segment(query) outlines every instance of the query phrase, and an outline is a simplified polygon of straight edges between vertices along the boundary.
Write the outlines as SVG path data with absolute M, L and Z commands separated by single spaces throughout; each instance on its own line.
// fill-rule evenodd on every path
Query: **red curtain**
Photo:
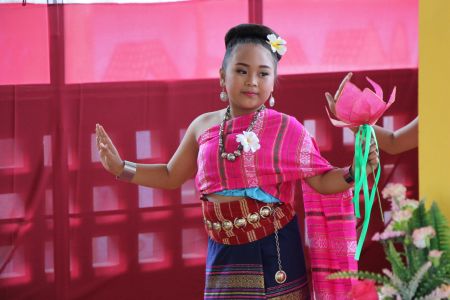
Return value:
M 94 130 L 97 121 L 107 129 L 124 159 L 146 163 L 166 162 L 175 150 L 189 123 L 199 114 L 224 107 L 218 99 L 219 87 L 216 71 L 222 51 L 216 49 L 214 58 L 202 53 L 185 54 L 184 50 L 176 51 L 182 44 L 177 44 L 165 54 L 139 42 L 133 44 L 131 37 L 142 36 L 151 32 L 118 19 L 118 5 L 105 5 L 102 10 L 97 6 L 34 6 L 2 5 L 0 19 L 12 13 L 18 17 L 28 10 L 35 19 L 30 23 L 9 17 L 9 25 L 24 22 L 19 28 L 33 28 L 29 37 L 37 46 L 16 42 L 10 34 L 0 35 L 0 41 L 9 41 L 16 51 L 0 47 L 1 54 L 8 52 L 10 62 L 2 58 L 0 66 L 9 66 L 15 58 L 17 62 L 36 54 L 34 58 L 9 68 L 10 75 L 2 69 L 0 76 L 0 176 L 0 299 L 201 299 L 203 290 L 206 235 L 202 227 L 198 197 L 192 179 L 176 190 L 166 191 L 140 187 L 117 181 L 102 169 L 95 149 Z M 324 156 L 337 166 L 348 165 L 352 157 L 352 134 L 331 126 L 326 116 L 324 91 L 334 91 L 345 73 L 336 71 L 327 73 L 281 75 L 275 91 L 278 110 L 295 116 L 315 135 Z M 354 83 L 367 86 L 364 76 L 368 76 L 380 83 L 386 94 L 397 85 L 397 100 L 379 123 L 396 130 L 417 116 L 417 67 L 366 71 L 367 67 L 361 66 L 354 76 Z M 181 13 L 179 21 L 170 16 L 166 22 L 182 22 L 182 13 L 196 11 L 210 20 L 204 24 L 199 21 L 194 29 L 181 27 L 181 31 L 194 31 L 204 27 L 211 38 L 201 50 L 209 53 L 210 41 L 222 47 L 223 32 L 233 24 L 247 21 L 250 4 L 232 16 L 220 17 L 220 6 L 241 5 L 242 1 L 194 1 L 181 4 L 164 4 Z M 383 167 L 381 186 L 390 181 L 406 183 L 411 192 L 411 197 L 417 196 L 417 150 L 395 156 L 381 153 Z M 129 5 L 125 10 L 131 24 L 133 13 L 144 10 L 137 23 L 147 21 L 150 11 L 161 16 L 158 5 Z M 378 268 L 363 260 L 381 255 L 373 243 L 368 241 L 362 254 L 362 268 Z M 103 48 L 121 30 L 128 40 L 126 50 Z M 168 33 L 165 28 L 155 27 L 151 31 L 167 37 L 166 42 L 175 41 L 180 32 Z M 108 25 L 117 21 L 125 25 L 112 28 L 109 36 L 96 42 Z M 376 206 L 373 211 L 373 232 L 381 229 Z M 90 22 L 76 22 L 77 15 L 91 15 Z M 146 65 L 134 73 L 130 66 L 138 66 L 137 62 Z M 185 73 L 191 62 L 197 66 L 195 71 Z M 31 39 L 45 28 L 42 40 Z M 291 63 L 282 59 L 280 72 Z M 168 62 L 169 57 L 178 59 L 171 66 Z M 185 42 L 188 46 L 195 37 L 189 36 Z M 38 76 L 27 75 L 27 67 Z M 213 64 L 214 74 L 208 69 L 207 64 Z M 268 11 L 262 16 L 269 19 L 272 12 Z M 83 35 L 78 31 L 100 33 Z M 280 35 L 287 28 L 280 24 Z M 150 70 L 161 68 L 159 75 Z M 152 65 L 154 56 L 160 64 Z M 295 54 L 294 42 L 289 50 Z M 175 74 L 188 74 L 184 79 Z M 102 56 L 118 58 L 105 60 Z M 171 70 L 176 64 L 178 72 Z
M 190 299 L 201 298 L 206 240 L 202 227 L 199 202 L 191 180 L 180 189 L 172 191 L 153 190 L 119 182 L 101 168 L 95 149 L 94 128 L 96 122 L 103 124 L 120 150 L 123 158 L 141 162 L 163 162 L 169 159 L 190 121 L 202 112 L 222 108 L 218 96 L 219 87 L 217 80 L 197 80 L 171 83 L 147 82 L 73 85 L 62 89 L 57 93 L 47 86 L 12 86 L 0 87 L 1 120 L 7 120 L 1 131 L 2 141 L 1 196 L 1 232 L 2 266 L 0 279 L 2 299 L 51 299 L 59 286 L 70 299 L 139 299 L 147 296 L 151 299 L 176 299 L 181 290 Z M 313 131 L 325 157 L 338 166 L 348 165 L 352 157 L 352 146 L 343 130 L 331 126 L 324 111 L 324 92 L 334 90 L 344 73 L 281 76 L 277 90 L 277 109 L 295 116 Z M 411 120 L 417 115 L 417 70 L 391 70 L 355 73 L 356 84 L 366 84 L 364 76 L 368 75 L 390 91 L 395 84 L 398 89 L 398 99 L 384 118 L 397 129 Z M 388 181 L 404 182 L 417 197 L 417 150 L 397 156 L 382 155 L 383 171 L 381 187 Z M 379 216 L 375 206 L 373 221 Z

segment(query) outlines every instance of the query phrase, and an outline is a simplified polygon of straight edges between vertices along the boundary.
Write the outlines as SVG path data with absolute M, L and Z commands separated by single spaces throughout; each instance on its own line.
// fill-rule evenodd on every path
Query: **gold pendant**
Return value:
M 280 270 L 276 272 L 275 277 L 275 281 L 279 284 L 281 284 L 285 282 L 287 278 L 287 276 L 285 272 L 281 270 Z

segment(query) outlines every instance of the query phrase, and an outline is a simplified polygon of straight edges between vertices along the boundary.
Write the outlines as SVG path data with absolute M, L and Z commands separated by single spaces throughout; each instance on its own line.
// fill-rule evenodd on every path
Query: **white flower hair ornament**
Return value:
M 278 36 L 278 37 L 274 34 L 268 34 L 267 37 L 268 40 L 267 43 L 270 44 L 272 52 L 276 52 L 280 55 L 284 55 L 286 53 L 287 49 L 286 44 L 287 46 L 287 42 L 285 40 Z
M 257 136 L 254 132 L 248 131 L 243 131 L 243 133 L 236 136 L 236 142 L 240 143 L 243 147 L 243 151 L 245 152 L 249 152 L 251 150 L 253 153 L 257 151 L 261 147 L 259 143 L 259 140 Z

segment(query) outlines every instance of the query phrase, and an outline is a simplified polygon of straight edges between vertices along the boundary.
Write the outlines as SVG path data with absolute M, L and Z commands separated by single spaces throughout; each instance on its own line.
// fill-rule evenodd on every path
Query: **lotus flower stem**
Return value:
M 355 253 L 355 259 L 359 260 L 363 244 L 367 233 L 371 212 L 378 183 L 381 172 L 380 163 L 378 165 L 377 173 L 374 177 L 374 183 L 370 192 L 367 179 L 367 170 L 366 172 L 368 158 L 370 150 L 370 141 L 373 137 L 376 147 L 378 147 L 376 136 L 373 128 L 369 124 L 365 124 L 360 126 L 355 138 L 355 188 L 353 202 L 355 206 L 355 213 L 357 217 L 360 217 L 359 208 L 359 198 L 360 190 L 363 189 L 364 196 L 365 214 L 362 229 Z
M 382 207 L 380 196 L 378 188 L 378 185 L 376 188 L 378 203 L 380 211 L 381 219 L 384 225 L 385 222 L 384 215 L 384 213 Z M 374 181 L 376 177 L 373 169 L 372 168 L 372 174 L 374 179 Z

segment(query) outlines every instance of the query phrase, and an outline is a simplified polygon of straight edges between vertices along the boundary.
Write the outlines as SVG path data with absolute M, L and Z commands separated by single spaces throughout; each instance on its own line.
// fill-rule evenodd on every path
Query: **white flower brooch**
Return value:
M 259 141 L 259 139 L 255 133 L 250 131 L 243 131 L 243 133 L 236 136 L 236 142 L 240 143 L 243 147 L 243 151 L 245 152 L 249 152 L 251 150 L 253 153 L 257 151 L 261 147 Z

